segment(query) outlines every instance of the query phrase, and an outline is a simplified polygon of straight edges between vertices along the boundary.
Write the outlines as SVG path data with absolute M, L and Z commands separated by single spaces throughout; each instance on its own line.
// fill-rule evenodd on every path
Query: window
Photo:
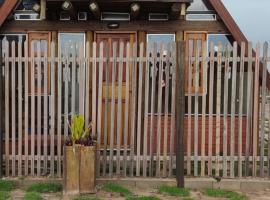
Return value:
M 165 91 L 166 85 L 169 90 L 168 98 L 169 106 L 168 110 L 171 112 L 171 108 L 172 88 L 172 74 L 171 63 L 168 65 L 165 58 L 162 64 L 158 58 L 156 63 L 149 62 L 150 69 L 149 72 L 149 112 L 151 112 L 150 107 L 151 109 L 151 99 L 152 89 L 153 87 L 155 89 L 153 91 L 155 95 L 155 100 L 156 102 L 154 106 L 154 111 L 158 113 L 157 103 L 158 95 L 159 75 L 159 71 L 161 67 L 162 69 L 162 112 L 166 111 L 165 110 L 164 104 L 165 100 Z M 161 56 L 165 57 L 168 53 L 168 45 L 173 42 L 175 41 L 175 35 L 173 34 L 148 34 L 147 36 L 147 40 L 149 47 L 148 51 L 150 55 L 148 56 L 152 57 L 154 52 L 154 45 L 155 43 L 157 47 L 156 51 L 157 55 L 157 57 L 161 57 Z M 170 76 L 166 77 L 166 70 L 168 66 L 169 68 L 169 75 Z M 163 52 L 161 52 L 161 47 L 163 44 Z M 155 84 L 152 88 L 152 83 L 153 81 Z M 153 76 L 153 69 L 154 71 L 155 76 Z
M 75 77 L 75 104 L 68 108 L 68 113 L 77 114 L 79 113 L 79 98 L 80 92 L 79 94 L 80 89 L 79 84 L 80 79 L 79 75 L 78 63 L 76 63 L 75 75 L 73 76 L 72 71 L 72 64 L 70 60 L 66 65 L 66 63 L 62 63 L 62 76 L 63 74 L 62 83 L 62 95 L 63 101 L 67 99 L 69 103 L 72 100 L 70 99 L 72 91 L 72 81 L 73 81 L 72 77 L 76 76 Z M 83 33 L 59 33 L 59 50 L 61 57 L 66 57 L 67 55 L 70 59 L 73 56 L 84 56 L 85 52 L 85 34 Z M 79 55 L 82 51 L 83 55 Z M 68 99 L 64 98 L 68 96 Z M 68 90 L 65 89 L 68 88 Z
M 216 12 L 209 6 L 211 5 L 204 4 L 206 3 L 202 0 L 194 0 L 191 4 L 187 9 L 187 11 L 186 20 L 193 21 L 213 21 L 217 19 L 217 17 Z
M 225 51 L 227 45 L 233 46 L 232 45 L 233 37 L 229 34 L 208 34 L 208 51 L 210 52 L 211 43 L 215 44 L 214 45 L 215 52 L 216 51 L 218 51 L 218 45 L 221 44 L 222 46 L 223 51 Z

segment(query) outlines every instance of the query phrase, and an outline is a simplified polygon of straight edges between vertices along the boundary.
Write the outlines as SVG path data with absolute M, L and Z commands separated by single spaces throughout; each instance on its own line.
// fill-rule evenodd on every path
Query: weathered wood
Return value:
M 263 62 L 262 77 L 261 96 L 262 100 L 261 101 L 261 114 L 260 118 L 261 122 L 260 127 L 261 127 L 260 132 L 260 176 L 263 177 L 264 177 L 264 160 L 265 142 L 265 121 L 266 117 L 265 113 L 266 105 L 266 87 L 267 69 L 267 64 L 268 48 L 268 44 L 266 41 L 263 46 Z
M 48 0 L 41 0 L 40 3 L 40 19 L 42 20 L 46 20 L 46 13 L 47 8 L 46 4 L 47 6 L 46 1 Z
M 176 72 L 176 89 L 177 87 L 176 94 L 176 121 L 179 123 L 176 123 L 176 172 L 177 186 L 181 188 L 184 188 L 184 140 L 185 130 L 184 126 L 185 104 L 185 92 L 184 83 L 185 79 L 184 74 L 184 70 L 186 61 L 185 48 L 186 50 L 185 42 L 178 42 L 177 52 L 181 55 L 177 56 L 178 61 L 176 66 L 175 74 Z
M 253 144 L 252 143 L 253 151 L 252 149 L 253 154 L 252 163 L 252 174 L 254 178 L 257 174 L 257 165 L 258 141 L 258 137 L 259 129 L 258 131 L 259 115 L 259 67 L 260 63 L 259 59 L 260 55 L 260 44 L 259 42 L 256 46 L 255 68 L 254 81 L 254 94 L 253 100 L 254 98 L 253 105 L 253 136 L 252 140 Z
M 98 178 L 100 175 L 100 149 L 101 139 L 102 121 L 102 97 L 103 89 L 102 91 L 103 81 L 103 58 L 104 46 L 103 42 L 99 44 L 99 64 L 98 69 L 99 67 L 98 76 L 98 95 L 97 116 L 97 145 L 98 149 L 97 154 L 97 169 L 96 174 Z
M 61 60 L 63 60 L 63 65 L 61 61 L 60 66 L 62 71 L 63 69 L 63 81 L 64 89 L 63 87 L 64 99 L 63 101 L 64 105 L 64 134 L 66 138 L 68 134 L 69 124 L 68 126 L 69 120 L 69 90 L 70 76 L 75 76 L 74 74 L 70 73 L 71 70 L 69 66 L 72 58 L 73 60 L 74 58 L 74 53 L 75 51 L 70 52 L 70 49 L 68 52 L 68 47 L 66 46 L 64 50 L 59 56 L 61 56 Z M 75 95 L 73 92 L 72 95 L 72 99 L 76 98 L 75 97 Z M 70 54 L 72 55 L 70 60 Z M 74 114 L 73 112 L 72 114 Z M 65 59 L 67 60 L 64 60 Z
M 242 138 L 243 132 L 243 117 L 242 119 L 243 113 L 243 109 L 244 83 L 244 73 L 245 69 L 244 68 L 245 64 L 244 60 L 245 56 L 245 43 L 241 43 L 241 53 L 240 70 L 240 74 L 239 93 L 239 102 L 238 121 L 238 175 L 241 179 L 242 175 L 242 152 L 243 136 Z
M 4 87 L 3 89 L 4 84 L 3 79 L 4 81 L 3 72 L 3 66 L 4 62 L 3 49 L 4 49 L 3 42 L 4 41 L 0 40 L 0 111 L 1 109 L 4 114 L 4 103 L 3 99 L 4 93 Z M 5 118 L 1 117 L 0 122 L 0 169 L 1 167 L 0 174 L 0 178 L 4 177 L 3 176 L 3 154 L 4 147 L 3 138 L 3 134 L 4 130 L 3 127 L 4 123 L 4 119 Z
M 99 7 L 96 1 L 91 1 L 89 4 L 89 8 L 90 10 L 94 16 L 96 20 L 100 20 L 101 12 Z
M 137 19 L 140 13 L 140 4 L 136 3 L 132 3 L 130 6 L 130 15 L 131 19 L 135 20 L 136 19 Z
M 96 135 L 96 118 L 97 120 L 96 113 L 96 108 L 97 104 L 96 101 L 97 91 L 97 87 L 96 83 L 97 79 L 96 77 L 97 75 L 96 58 L 97 45 L 95 41 L 93 44 L 93 50 L 92 67 L 92 127 L 93 135 Z
M 11 125 L 12 145 L 11 143 L 12 149 L 12 176 L 15 176 L 16 172 L 15 165 L 15 157 L 16 151 L 15 153 L 16 146 L 15 148 L 16 142 L 16 125 L 15 108 L 16 96 L 15 98 L 16 93 L 15 78 L 16 69 L 15 54 L 15 41 L 12 41 L 11 44 L 11 55 L 12 59 L 11 64 L 11 107 Z
M 9 118 L 10 114 L 9 103 L 10 103 L 9 96 L 10 96 L 9 91 L 9 77 L 10 77 L 9 73 L 10 73 L 8 57 L 9 59 L 9 44 L 7 40 L 4 40 L 5 56 L 5 75 L 4 73 L 5 79 L 5 133 L 8 133 L 8 134 L 5 134 L 5 175 L 8 176 L 9 176 L 10 165 L 9 160 L 9 152 L 10 152 L 9 148 L 9 130 L 10 130 L 9 126 L 10 122 Z
M 137 123 L 137 146 L 136 157 L 137 155 L 136 164 L 136 176 L 140 176 L 140 167 L 141 163 L 140 159 L 141 153 L 141 135 L 142 113 L 142 96 L 143 90 L 142 86 L 143 78 L 143 62 L 142 58 L 144 53 L 144 43 L 140 43 L 139 50 L 139 71 L 138 96 L 138 104 Z

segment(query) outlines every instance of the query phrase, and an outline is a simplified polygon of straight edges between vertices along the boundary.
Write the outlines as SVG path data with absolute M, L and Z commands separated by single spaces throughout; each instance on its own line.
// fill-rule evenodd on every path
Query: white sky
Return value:
M 225 5 L 234 18 L 241 29 L 249 40 L 253 42 L 262 42 L 266 41 L 270 42 L 270 0 L 222 0 Z

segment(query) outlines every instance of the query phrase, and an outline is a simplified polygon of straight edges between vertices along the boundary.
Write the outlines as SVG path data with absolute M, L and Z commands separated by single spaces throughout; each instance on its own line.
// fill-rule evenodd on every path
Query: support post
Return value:
M 184 71 L 185 63 L 185 47 L 186 45 L 184 41 L 179 41 L 181 42 L 177 42 L 177 61 L 175 73 L 176 73 L 176 105 L 176 137 L 176 173 L 177 187 L 182 188 L 184 188 L 184 130 L 185 130 L 184 126 L 185 104 L 185 88 L 184 83 L 185 75 Z
M 40 19 L 42 20 L 46 20 L 46 0 L 41 0 L 40 3 Z
M 3 80 L 2 67 L 3 63 L 2 50 L 2 40 L 0 40 L 0 111 L 2 111 L 4 110 L 3 103 Z M 4 117 L 1 117 L 0 120 L 0 178 L 2 178 L 2 173 L 3 165 L 2 160 L 3 162 L 3 123 Z

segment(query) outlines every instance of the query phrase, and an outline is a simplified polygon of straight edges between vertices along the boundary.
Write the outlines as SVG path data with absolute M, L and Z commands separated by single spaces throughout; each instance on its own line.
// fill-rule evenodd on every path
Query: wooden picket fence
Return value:
M 258 44 L 254 53 L 251 44 L 216 45 L 212 44 L 207 48 L 207 43 L 198 41 L 190 41 L 186 44 L 187 52 L 176 52 L 177 43 L 165 44 L 93 43 L 80 44 L 73 48 L 67 48 L 64 52 L 56 51 L 56 44 L 37 42 L 27 43 L 3 41 L 5 111 L 1 113 L 5 117 L 4 144 L 4 168 L 6 176 L 40 176 L 61 177 L 63 169 L 62 163 L 64 142 L 70 133 L 68 124 L 72 116 L 78 114 L 84 115 L 86 120 L 85 125 L 92 124 L 92 134 L 97 137 L 97 177 L 131 177 L 135 176 L 152 177 L 173 177 L 176 171 L 175 144 L 176 144 L 175 119 L 177 102 L 175 101 L 176 77 L 175 71 L 180 54 L 186 53 L 186 71 L 185 75 L 186 91 L 186 107 L 184 136 L 185 164 L 185 175 L 196 176 L 249 177 L 263 177 L 270 176 L 270 135 L 269 131 L 270 109 L 268 81 L 269 72 L 266 67 L 270 61 L 267 43 L 263 44 L 263 53 L 261 57 L 262 46 Z

